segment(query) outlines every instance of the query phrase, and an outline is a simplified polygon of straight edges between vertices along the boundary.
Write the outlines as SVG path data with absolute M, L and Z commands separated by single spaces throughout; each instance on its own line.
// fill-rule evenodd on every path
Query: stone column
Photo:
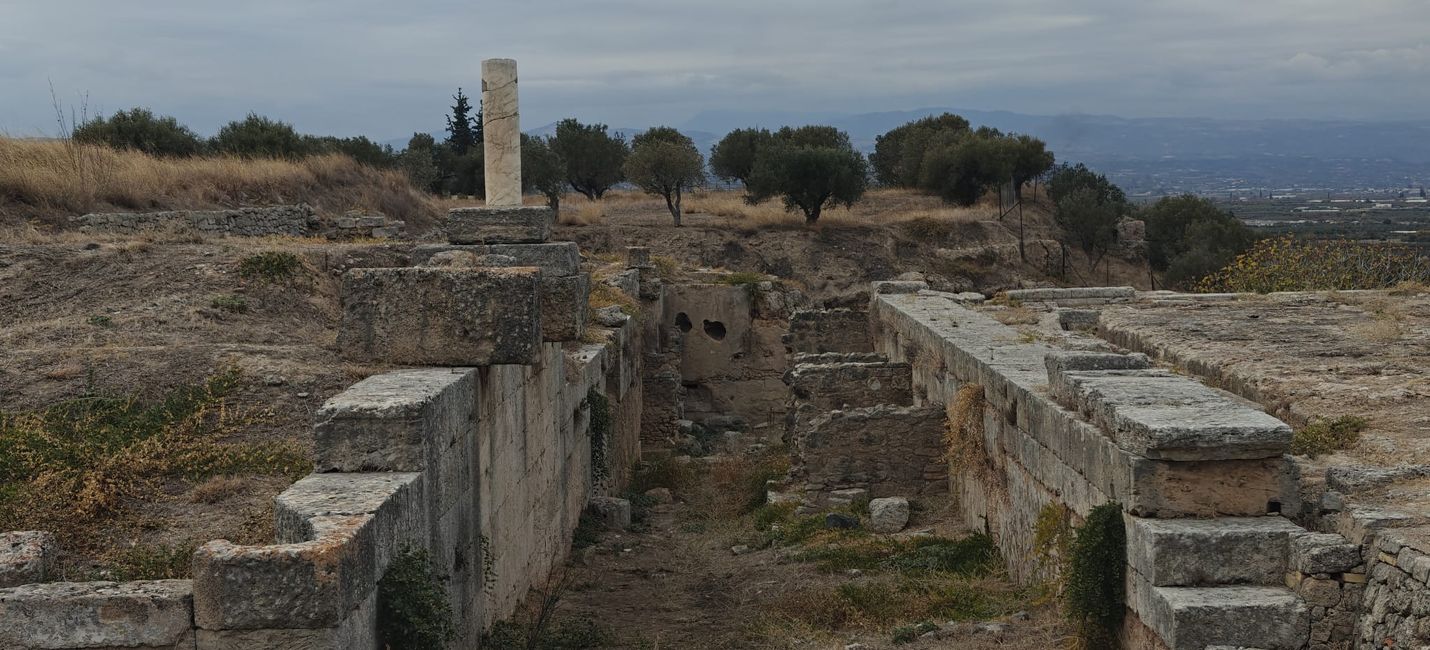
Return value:
M 518 113 L 517 68 L 516 61 L 511 59 L 490 59 L 482 61 L 482 96 L 486 205 L 490 207 L 513 207 L 522 205 L 522 194 L 519 117 Z

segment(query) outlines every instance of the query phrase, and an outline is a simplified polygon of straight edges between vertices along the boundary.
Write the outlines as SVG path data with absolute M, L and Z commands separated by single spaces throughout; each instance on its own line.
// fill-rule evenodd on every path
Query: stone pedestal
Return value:
M 492 207 L 513 207 L 522 205 L 522 192 L 517 81 L 517 62 L 510 59 L 489 59 L 482 62 L 482 99 L 486 205 Z

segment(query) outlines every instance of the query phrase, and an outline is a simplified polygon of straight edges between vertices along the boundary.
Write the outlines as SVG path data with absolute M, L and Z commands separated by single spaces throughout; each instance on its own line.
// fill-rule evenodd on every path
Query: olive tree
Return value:
M 551 148 L 549 139 L 522 134 L 521 138 L 522 188 L 524 193 L 538 193 L 546 198 L 549 206 L 553 211 L 559 213 L 561 196 L 566 185 L 564 160 Z
M 623 166 L 630 149 L 622 137 L 609 135 L 607 126 L 603 124 L 583 124 L 574 119 L 565 119 L 558 123 L 555 135 L 550 142 L 550 148 L 564 160 L 566 170 L 565 177 L 572 189 L 592 200 L 600 198 L 612 187 L 623 180 Z
M 131 149 L 157 156 L 187 157 L 201 153 L 205 145 L 204 141 L 189 128 L 181 124 L 173 117 L 156 115 L 147 108 L 134 108 L 127 111 L 119 110 L 110 118 L 99 117 L 81 124 L 74 130 L 72 137 L 77 141 L 106 145 L 118 149 Z
M 681 226 L 682 197 L 684 192 L 704 183 L 704 159 L 692 140 L 675 129 L 668 127 L 655 127 L 633 138 L 631 152 L 625 161 L 623 168 L 626 179 L 646 192 L 663 198 L 676 226 Z
M 749 128 L 732 131 L 711 148 L 710 166 L 715 175 L 726 180 L 737 180 L 747 187 L 759 150 L 772 141 L 774 136 L 766 129 Z
M 772 142 L 759 151 L 748 182 L 748 200 L 753 203 L 776 197 L 781 198 L 787 210 L 801 210 L 808 224 L 815 224 L 826 207 L 842 205 L 851 206 L 863 197 L 868 185 L 868 164 L 862 155 L 852 147 L 847 136 L 831 127 L 804 127 L 797 129 L 782 129 Z

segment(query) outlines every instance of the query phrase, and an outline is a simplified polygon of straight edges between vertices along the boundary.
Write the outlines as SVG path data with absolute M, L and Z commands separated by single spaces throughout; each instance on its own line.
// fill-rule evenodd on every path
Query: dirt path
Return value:
M 985 575 L 916 573 L 830 566 L 807 555 L 831 550 L 830 557 L 864 566 L 879 559 L 868 554 L 871 544 L 889 553 L 915 544 L 918 538 L 950 541 L 963 537 L 937 516 L 924 514 L 898 537 L 819 530 L 804 541 L 775 543 L 736 554 L 732 546 L 762 544 L 756 514 L 721 516 L 719 502 L 731 490 L 704 474 L 673 504 L 654 505 L 636 532 L 602 532 L 595 544 L 575 551 L 564 576 L 564 589 L 551 628 L 560 630 L 542 648 L 642 648 L 647 649 L 892 648 L 901 627 L 907 636 L 919 622 L 931 622 L 898 648 L 1061 648 L 1063 632 L 1054 607 L 1036 605 L 1031 591 L 1015 588 L 995 568 Z M 570 631 L 585 626 L 604 630 L 584 640 Z M 799 525 L 791 518 L 773 524 L 791 530 Z

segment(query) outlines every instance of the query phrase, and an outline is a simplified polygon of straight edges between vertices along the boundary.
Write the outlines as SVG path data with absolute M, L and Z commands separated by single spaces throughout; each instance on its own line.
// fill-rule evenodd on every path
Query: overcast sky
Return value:
M 679 124 L 703 110 L 877 111 L 946 106 L 1045 114 L 1102 113 L 1134 117 L 1163 116 L 1413 119 L 1430 116 L 1430 1 L 1414 0 L 730 0 L 711 2 L 672 0 L 0 0 L 0 131 L 19 136 L 55 132 L 50 82 L 67 107 L 87 93 L 91 114 L 140 105 L 174 116 L 205 134 L 252 111 L 293 122 L 305 132 L 387 139 L 439 128 L 455 87 L 478 90 L 480 59 L 506 56 L 520 61 L 523 128 L 534 128 L 568 115 L 618 126 Z

